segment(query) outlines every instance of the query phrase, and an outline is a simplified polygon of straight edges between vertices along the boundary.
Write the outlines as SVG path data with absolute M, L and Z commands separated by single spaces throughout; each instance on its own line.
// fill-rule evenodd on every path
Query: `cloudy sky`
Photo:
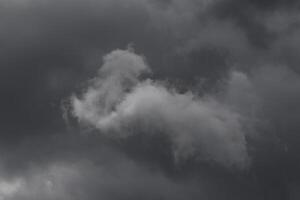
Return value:
M 212 200 L 296 200 L 300 197 L 300 2 L 296 0 L 0 0 L 0 200 Z

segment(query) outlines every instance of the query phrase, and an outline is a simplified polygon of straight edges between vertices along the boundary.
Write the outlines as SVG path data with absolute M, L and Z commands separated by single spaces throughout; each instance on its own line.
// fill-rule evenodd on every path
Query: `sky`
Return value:
M 0 0 L 0 200 L 187 200 L 295 200 L 300 198 L 300 67 L 300 2 L 296 0 Z

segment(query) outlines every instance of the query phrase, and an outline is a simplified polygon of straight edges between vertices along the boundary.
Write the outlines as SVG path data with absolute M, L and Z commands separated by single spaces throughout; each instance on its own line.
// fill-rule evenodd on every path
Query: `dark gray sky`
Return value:
M 109 200 L 181 200 L 185 199 L 230 200 L 292 200 L 300 198 L 300 123 L 300 9 L 300 2 L 296 0 L 0 0 L 0 200 L 94 200 L 98 199 Z

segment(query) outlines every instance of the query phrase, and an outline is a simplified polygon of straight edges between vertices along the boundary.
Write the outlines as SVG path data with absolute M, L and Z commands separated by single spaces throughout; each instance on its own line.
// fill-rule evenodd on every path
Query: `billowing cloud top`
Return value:
M 162 84 L 149 79 L 139 81 L 138 77 L 140 73 L 149 69 L 141 56 L 127 50 L 116 50 L 105 56 L 104 57 L 104 65 L 100 68 L 98 76 L 94 78 L 87 90 L 79 100 L 76 96 L 72 98 L 73 110 L 74 115 L 81 121 L 93 125 L 101 131 L 107 134 L 116 134 L 121 137 L 130 134 L 139 134 L 140 131 L 144 134 L 156 134 L 156 132 L 167 135 L 170 137 L 176 158 L 181 158 L 194 156 L 197 159 L 204 159 L 213 160 L 226 166 L 230 166 L 234 165 L 243 168 L 248 165 L 248 158 L 245 135 L 240 114 L 232 109 L 226 103 L 220 102 L 212 96 L 200 97 L 191 92 L 179 93 L 173 88 L 167 88 Z M 242 75 L 236 72 L 232 74 L 234 80 L 244 78 L 241 84 L 248 79 Z

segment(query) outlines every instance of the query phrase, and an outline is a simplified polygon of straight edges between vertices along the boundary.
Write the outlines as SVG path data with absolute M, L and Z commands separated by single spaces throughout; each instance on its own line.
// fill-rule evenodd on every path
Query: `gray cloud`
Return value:
M 212 160 L 227 166 L 236 166 L 242 168 L 248 165 L 248 159 L 246 139 L 246 132 L 243 128 L 243 119 L 249 116 L 242 116 L 234 106 L 241 107 L 241 105 L 235 105 L 236 96 L 242 95 L 243 89 L 251 87 L 246 75 L 233 71 L 229 86 L 231 88 L 226 88 L 229 92 L 224 95 L 232 105 L 223 102 L 209 95 L 202 97 L 196 95 L 189 91 L 182 94 L 171 88 L 167 88 L 162 84 L 149 79 L 142 81 L 137 80 L 140 73 L 149 69 L 142 57 L 133 53 L 128 50 L 116 50 L 105 56 L 103 66 L 100 68 L 98 77 L 96 77 L 81 98 L 72 97 L 73 111 L 74 115 L 82 122 L 94 126 L 104 133 L 111 134 L 116 134 L 121 137 L 131 134 L 139 133 L 140 129 L 148 134 L 152 134 L 156 132 L 161 132 L 168 135 L 173 144 L 174 152 L 176 158 L 195 156 L 198 159 L 204 159 Z M 252 99 L 246 98 L 245 100 L 253 101 Z M 245 104 L 248 102 L 240 102 Z M 242 101 L 245 99 L 239 98 Z
M 3 0 L 0 4 L 0 81 L 0 125 L 0 195 L 16 199 L 77 199 L 97 199 L 102 198 L 113 199 L 194 199 L 298 199 L 300 157 L 299 152 L 299 52 L 298 48 L 299 22 L 299 2 L 292 0 L 256 0 L 252 1 L 244 0 L 125 0 L 77 0 L 71 1 Z M 120 63 L 104 60 L 100 69 L 101 57 L 112 50 L 125 47 L 132 43 L 136 52 L 116 51 L 125 56 Z M 80 88 L 84 89 L 72 98 L 77 100 L 77 117 L 85 127 L 77 127 L 76 120 L 70 115 L 66 99 Z M 238 171 L 234 166 L 241 168 L 247 166 L 247 170 Z M 68 130 L 65 126 L 64 119 L 68 119 Z M 124 171 L 118 169 L 117 165 L 124 166 Z M 46 181 L 50 176 L 57 181 Z M 62 117 L 62 100 L 65 110 Z M 132 69 L 132 63 L 139 63 Z M 120 65 L 129 67 L 119 69 Z M 141 188 L 143 182 L 148 183 Z M 113 63 L 114 67 L 106 63 Z

